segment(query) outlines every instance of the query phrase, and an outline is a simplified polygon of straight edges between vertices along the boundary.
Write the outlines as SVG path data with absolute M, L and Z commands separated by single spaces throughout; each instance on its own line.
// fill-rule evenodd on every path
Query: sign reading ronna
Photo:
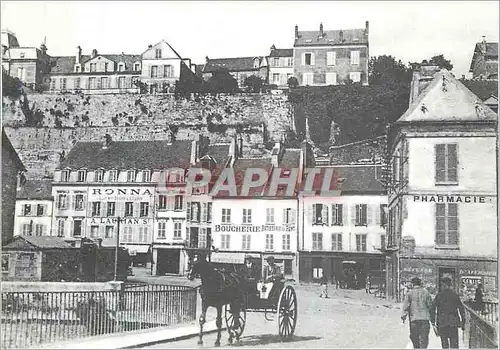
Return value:
M 215 232 L 277 232 L 290 232 L 295 230 L 295 225 L 279 225 L 281 226 L 275 225 L 215 225 Z
M 446 203 L 482 203 L 491 202 L 491 198 L 486 199 L 486 197 L 482 196 L 471 196 L 449 195 L 414 195 L 413 198 L 414 202 L 423 202 Z
M 90 188 L 88 198 L 89 196 L 89 201 L 149 201 L 153 199 L 153 194 L 154 192 L 152 188 L 129 188 L 125 187 L 123 188 Z

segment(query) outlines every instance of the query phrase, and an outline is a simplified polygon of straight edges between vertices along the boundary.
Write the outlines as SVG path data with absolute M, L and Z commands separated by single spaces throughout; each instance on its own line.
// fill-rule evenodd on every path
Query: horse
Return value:
M 234 321 L 234 326 L 231 330 L 228 324 L 229 344 L 233 344 L 233 337 L 238 343 L 240 340 L 237 332 L 235 337 L 231 331 L 240 327 L 239 317 L 241 305 L 243 305 L 245 289 L 244 280 L 240 275 L 222 270 L 218 270 L 213 267 L 211 263 L 207 262 L 205 256 L 199 255 L 196 257 L 189 257 L 189 270 L 187 276 L 189 280 L 193 280 L 198 277 L 201 278 L 200 294 L 202 301 L 202 311 L 199 320 L 200 328 L 198 345 L 203 345 L 203 325 L 206 320 L 205 318 L 208 307 L 215 307 L 217 310 L 216 324 L 218 332 L 214 347 L 220 347 L 222 320 L 222 307 L 228 304 L 230 305 Z

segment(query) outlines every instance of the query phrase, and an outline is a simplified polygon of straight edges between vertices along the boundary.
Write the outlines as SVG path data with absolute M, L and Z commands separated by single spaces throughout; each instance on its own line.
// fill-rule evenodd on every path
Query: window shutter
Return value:
M 100 227 L 99 225 L 99 237 L 104 238 L 105 236 L 105 225 L 101 225 Z
M 140 203 L 138 202 L 136 203 L 132 203 L 133 207 L 133 216 L 135 217 L 139 217 L 140 205 Z
M 89 217 L 93 214 L 92 213 L 93 202 L 89 202 L 87 206 L 87 217 Z
M 328 207 L 327 205 L 323 205 L 322 208 L 322 220 L 324 225 L 328 225 L 329 224 L 328 215 Z
M 287 223 L 286 218 L 286 210 L 288 209 L 284 208 L 283 209 L 283 214 L 282 223 Z
M 358 209 L 358 205 L 353 205 L 351 208 L 351 224 L 354 225 L 357 223 Z
M 315 64 L 315 54 L 313 53 L 311 53 L 311 65 L 314 66 Z
M 125 207 L 125 202 L 119 201 L 121 202 L 116 202 L 116 212 L 118 217 L 124 217 Z
M 102 217 L 106 217 L 107 215 L 107 202 L 101 202 L 101 215 Z
M 74 225 L 73 221 L 68 221 L 69 227 L 69 237 L 73 237 L 73 231 Z
M 348 225 L 348 221 L 347 212 L 348 207 L 345 205 L 341 204 L 340 207 L 341 213 L 342 225 Z
M 446 154 L 446 145 L 444 144 L 436 144 L 435 147 L 435 157 L 436 169 L 435 178 L 436 182 L 441 182 L 446 181 L 446 168 L 445 170 L 446 157 L 445 152 Z
M 293 224 L 296 224 L 296 209 L 291 209 L 290 213 L 291 217 L 291 222 L 289 223 Z
M 447 170 L 447 181 L 452 181 L 454 182 L 458 180 L 457 177 L 458 158 L 457 149 L 457 145 L 455 144 L 447 144 L 447 159 L 448 163 Z
M 381 224 L 381 220 L 382 210 L 381 205 L 379 205 L 374 207 L 375 215 L 375 220 L 376 220 L 375 224 L 378 226 L 382 225 Z
M 301 56 L 301 65 L 304 66 L 305 66 L 306 61 L 305 60 L 305 53 L 302 53 Z
M 314 218 L 316 206 L 316 204 L 313 204 L 312 206 L 312 210 L 311 208 L 307 210 L 308 223 L 310 224 L 310 225 L 314 223 Z
M 373 224 L 373 210 L 375 210 L 374 206 L 368 205 L 366 205 L 367 218 L 366 222 L 368 227 L 369 226 Z

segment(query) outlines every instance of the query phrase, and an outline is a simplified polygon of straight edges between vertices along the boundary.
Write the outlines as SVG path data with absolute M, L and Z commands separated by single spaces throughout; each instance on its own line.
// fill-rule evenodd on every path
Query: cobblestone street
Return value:
M 349 290 L 340 290 L 329 288 L 330 294 L 330 299 L 319 298 L 320 289 L 319 285 L 294 285 L 298 298 L 299 309 L 297 326 L 294 338 L 285 347 L 296 348 L 405 348 L 409 346 L 408 325 L 401 322 L 399 305 L 367 294 L 362 290 L 357 291 Z M 241 341 L 241 347 L 253 347 L 278 348 L 283 346 L 279 339 L 277 322 L 273 314 L 273 321 L 265 321 L 264 314 L 256 313 L 248 313 L 246 326 Z M 191 348 L 197 346 L 197 336 L 186 340 L 149 346 L 146 348 Z M 216 333 L 204 335 L 204 347 L 213 347 L 216 337 Z M 440 348 L 439 339 L 431 333 L 429 348 Z M 228 347 L 227 342 L 228 335 L 224 330 L 222 338 L 222 346 Z M 210 309 L 209 317 L 215 317 L 214 309 Z

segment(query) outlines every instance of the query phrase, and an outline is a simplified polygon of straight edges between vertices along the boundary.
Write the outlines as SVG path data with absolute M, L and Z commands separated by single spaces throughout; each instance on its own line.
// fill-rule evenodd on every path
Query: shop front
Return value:
M 372 285 L 384 283 L 385 275 L 385 258 L 382 254 L 370 253 L 325 252 L 301 252 L 299 259 L 299 279 L 303 282 L 317 282 L 325 275 L 330 283 L 337 282 L 343 287 L 355 289 L 360 288 L 364 288 L 367 275 L 370 276 Z
M 400 257 L 400 282 L 401 286 L 409 283 L 413 277 L 418 277 L 422 279 L 424 286 L 428 289 L 431 294 L 436 294 L 440 288 L 440 281 L 443 277 L 447 277 L 451 278 L 455 291 L 465 300 L 474 299 L 475 289 L 479 283 L 483 284 L 485 300 L 492 299 L 497 300 L 497 270 L 498 264 L 497 259 L 491 258 L 450 258 L 426 256 L 421 256 L 417 257 Z
M 156 276 L 174 275 L 183 275 L 187 273 L 187 265 L 188 259 L 187 255 L 185 251 L 182 247 L 178 245 L 168 244 L 153 244 L 153 261 L 156 261 L 156 265 L 153 269 Z

